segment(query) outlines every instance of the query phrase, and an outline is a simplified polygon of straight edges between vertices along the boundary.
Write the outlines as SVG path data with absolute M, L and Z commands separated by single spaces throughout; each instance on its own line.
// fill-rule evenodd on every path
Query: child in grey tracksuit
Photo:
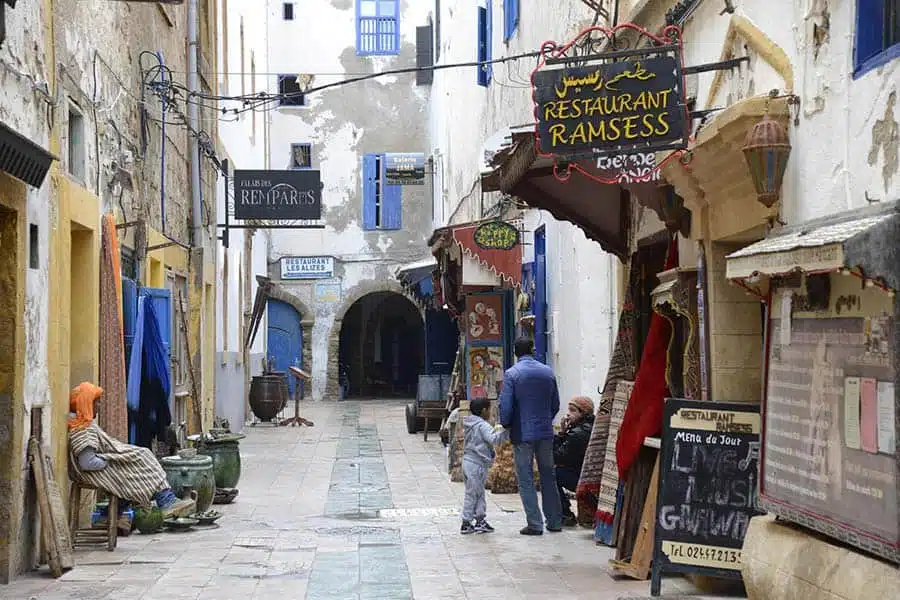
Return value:
M 488 471 L 494 460 L 495 454 L 494 447 L 508 437 L 508 431 L 502 429 L 496 430 L 481 416 L 490 407 L 487 399 L 480 398 L 470 401 L 470 414 L 463 419 L 464 433 L 464 453 L 462 463 L 462 469 L 464 477 L 465 492 L 462 516 L 461 534 L 494 532 L 494 529 L 486 521 L 486 509 L 485 488 Z

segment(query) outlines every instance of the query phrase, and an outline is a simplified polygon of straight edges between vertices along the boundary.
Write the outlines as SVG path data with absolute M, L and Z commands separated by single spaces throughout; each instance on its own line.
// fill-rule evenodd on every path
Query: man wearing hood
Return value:
M 574 397 L 568 404 L 567 415 L 562 419 L 560 431 L 555 438 L 553 450 L 557 485 L 562 506 L 563 521 L 565 525 L 574 526 L 577 521 L 564 490 L 575 491 L 579 480 L 594 421 L 594 402 L 588 397 Z

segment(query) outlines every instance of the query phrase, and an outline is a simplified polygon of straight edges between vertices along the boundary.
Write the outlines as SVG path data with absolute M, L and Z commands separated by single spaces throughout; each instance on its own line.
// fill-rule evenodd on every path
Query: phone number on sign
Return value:
M 663 551 L 672 563 L 690 564 L 700 566 L 707 566 L 721 568 L 740 568 L 742 557 L 740 549 L 738 550 L 704 545 L 665 541 L 663 545 Z

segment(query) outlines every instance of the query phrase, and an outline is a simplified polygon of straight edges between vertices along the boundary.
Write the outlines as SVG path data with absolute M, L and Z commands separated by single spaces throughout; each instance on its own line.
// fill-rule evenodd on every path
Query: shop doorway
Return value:
M 0 324 L 5 332 L 0 337 L 0 430 L 6 433 L 0 451 L 0 463 L 4 470 L 2 477 L 10 482 L 20 477 L 21 455 L 14 432 L 22 426 L 16 417 L 16 406 L 21 404 L 21 399 L 16 397 L 16 364 L 18 359 L 16 343 L 18 336 L 16 330 L 19 325 L 21 317 L 17 310 L 17 292 L 20 274 L 18 266 L 19 239 L 17 212 L 0 207 Z M 15 545 L 12 525 L 15 513 L 9 485 L 3 487 L 6 492 L 4 502 L 0 503 L 0 583 L 8 583 Z
M 290 397 L 294 397 L 296 378 L 289 374 L 289 367 L 294 366 L 302 369 L 302 348 L 303 344 L 301 322 L 301 316 L 294 307 L 282 301 L 270 299 L 267 304 L 267 362 L 269 370 L 285 373 L 288 385 Z
M 69 343 L 70 349 L 69 378 L 70 389 L 83 381 L 91 381 L 94 377 L 94 365 L 98 351 L 94 345 L 96 341 L 96 332 L 91 332 L 91 328 L 96 326 L 96 320 L 84 317 L 97 312 L 96 300 L 87 286 L 95 272 L 94 257 L 94 232 L 78 224 L 73 222 L 70 231 L 70 260 L 69 313 Z
M 421 314 L 416 306 L 403 295 L 392 292 L 376 292 L 362 297 L 348 309 L 342 320 L 338 353 L 344 397 L 369 398 L 402 397 L 406 398 L 415 396 L 418 378 L 424 367 L 424 327 Z

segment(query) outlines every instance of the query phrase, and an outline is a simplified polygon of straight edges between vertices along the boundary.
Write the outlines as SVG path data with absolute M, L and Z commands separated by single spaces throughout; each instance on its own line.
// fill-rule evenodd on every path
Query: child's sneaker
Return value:
M 476 528 L 472 524 L 472 523 L 467 521 L 463 521 L 460 530 L 460 534 L 466 535 L 467 534 L 471 534 L 476 532 Z
M 474 526 L 474 530 L 479 533 L 488 533 L 493 532 L 496 530 L 484 519 L 476 521 Z

